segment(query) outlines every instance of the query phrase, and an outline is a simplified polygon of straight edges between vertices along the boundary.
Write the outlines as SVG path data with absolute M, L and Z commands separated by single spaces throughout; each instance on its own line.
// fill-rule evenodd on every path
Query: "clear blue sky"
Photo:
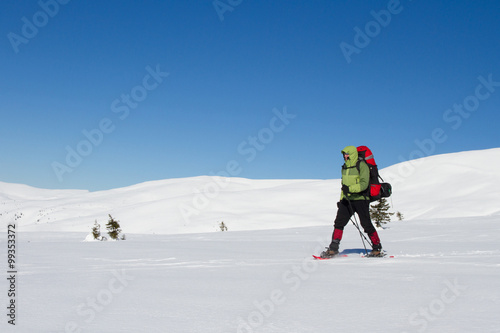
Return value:
M 143 181 L 214 174 L 222 172 L 253 179 L 285 178 L 296 179 L 338 179 L 342 162 L 340 151 L 345 145 L 367 145 L 372 148 L 380 168 L 416 157 L 500 146 L 499 125 L 500 115 L 500 1 L 358 1 L 304 0 L 256 1 L 252 0 L 134 1 L 26 0 L 0 2 L 1 60 L 0 85 L 0 181 L 26 184 L 37 187 L 100 190 L 132 185 Z

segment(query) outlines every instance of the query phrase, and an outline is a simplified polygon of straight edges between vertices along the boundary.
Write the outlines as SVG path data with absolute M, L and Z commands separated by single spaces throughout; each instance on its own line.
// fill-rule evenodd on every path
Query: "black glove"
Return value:
M 345 185 L 342 185 L 342 193 L 343 191 L 344 195 L 348 195 L 349 191 L 349 186 Z

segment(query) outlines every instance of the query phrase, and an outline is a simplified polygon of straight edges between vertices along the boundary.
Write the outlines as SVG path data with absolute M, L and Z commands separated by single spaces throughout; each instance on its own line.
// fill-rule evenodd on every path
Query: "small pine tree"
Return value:
M 223 223 L 225 222 L 221 222 L 219 225 L 219 227 L 221 230 L 223 232 L 228 230 L 227 226 Z
M 401 221 L 405 218 L 404 217 L 402 213 L 398 211 L 396 214 L 396 218 L 397 217 L 399 221 Z
M 382 227 L 382 225 L 387 223 L 391 221 L 391 215 L 394 215 L 394 213 L 389 213 L 388 211 L 390 207 L 386 199 L 385 198 L 381 198 L 377 204 L 372 206 L 370 206 L 370 216 L 371 218 L 375 223 L 377 227 Z
M 97 222 L 97 220 L 96 219 L 94 225 L 92 229 L 92 234 L 95 240 L 100 240 L 101 235 L 100 230 L 100 226 Z
M 119 239 L 118 237 L 121 232 L 119 221 L 115 220 L 110 214 L 108 214 L 109 218 L 107 225 L 106 223 L 106 228 L 111 239 L 115 240 Z

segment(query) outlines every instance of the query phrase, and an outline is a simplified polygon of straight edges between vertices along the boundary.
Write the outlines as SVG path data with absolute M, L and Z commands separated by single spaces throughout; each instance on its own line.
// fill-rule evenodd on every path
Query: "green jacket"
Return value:
M 359 164 L 359 172 L 356 166 L 358 162 L 358 152 L 355 146 L 347 146 L 342 150 L 342 154 L 347 153 L 349 157 L 342 167 L 342 185 L 345 185 L 349 187 L 349 192 L 348 196 L 349 200 L 369 200 L 369 194 L 366 193 L 369 185 L 370 173 L 369 168 L 365 161 L 361 161 Z M 345 198 L 345 194 L 341 193 L 341 200 Z

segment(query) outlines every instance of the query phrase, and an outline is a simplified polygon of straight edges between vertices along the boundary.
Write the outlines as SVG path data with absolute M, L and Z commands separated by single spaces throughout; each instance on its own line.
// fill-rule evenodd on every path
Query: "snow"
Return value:
M 500 192 L 498 186 L 500 182 L 500 174 L 496 166 L 500 163 L 500 148 L 472 151 L 450 154 L 438 155 L 402 163 L 381 170 L 382 177 L 393 185 L 394 192 L 393 201 L 395 208 L 405 212 L 408 218 L 458 217 L 465 216 L 483 216 L 500 214 Z
M 202 177 L 156 181 L 108 191 L 96 192 L 34 189 L 24 185 L 0 183 L 0 211 L 3 231 L 8 223 L 16 223 L 17 282 L 16 327 L 6 323 L 8 279 L 0 279 L 4 313 L 0 328 L 2 332 L 298 332 L 499 332 L 500 288 L 500 250 L 497 245 L 500 224 L 499 192 L 496 188 L 500 177 L 493 169 L 500 158 L 500 148 L 429 157 L 417 162 L 411 173 L 400 172 L 409 166 L 397 165 L 381 170 L 382 176 L 393 183 L 393 211 L 402 211 L 406 220 L 392 222 L 379 232 L 384 248 L 393 258 L 362 258 L 363 247 L 357 230 L 350 224 L 346 228 L 340 249 L 349 257 L 315 262 L 310 255 L 319 253 L 330 241 L 340 180 L 279 180 L 217 179 Z M 85 241 L 95 220 L 104 225 L 110 212 L 119 221 L 128 240 L 112 242 Z M 190 204 L 200 212 L 185 219 L 178 208 Z M 3 232 L 1 256 L 6 276 L 6 234 Z M 216 231 L 221 220 L 229 227 L 227 232 Z M 200 205 L 192 204 L 196 196 Z

